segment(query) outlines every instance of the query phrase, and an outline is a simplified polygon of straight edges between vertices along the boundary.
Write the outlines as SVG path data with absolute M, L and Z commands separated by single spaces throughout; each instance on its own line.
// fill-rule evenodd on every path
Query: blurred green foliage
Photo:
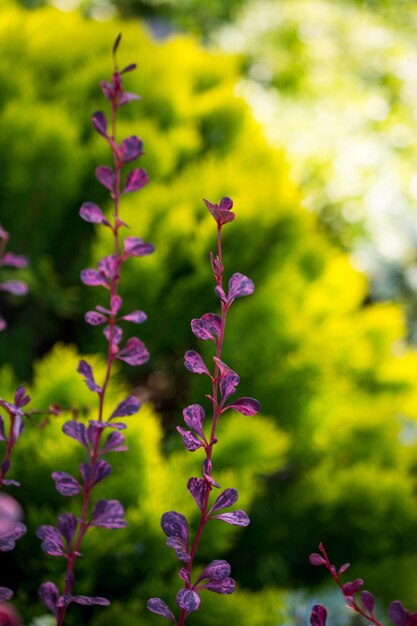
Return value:
M 173 554 L 164 547 L 159 514 L 173 506 L 192 514 L 192 502 L 185 489 L 187 477 L 196 472 L 196 455 L 186 455 L 175 437 L 170 436 L 185 404 L 198 401 L 207 390 L 202 380 L 183 371 L 182 352 L 198 345 L 189 328 L 190 319 L 217 307 L 207 258 L 215 237 L 215 225 L 200 200 L 230 195 L 235 201 L 237 222 L 225 228 L 225 263 L 228 272 L 240 271 L 254 278 L 257 293 L 232 309 L 223 358 L 241 375 L 241 390 L 262 400 L 264 418 L 230 417 L 224 422 L 217 459 L 221 483 L 240 488 L 243 508 L 247 504 L 253 522 L 242 534 L 219 528 L 220 537 L 207 536 L 202 558 L 228 555 L 245 592 L 217 603 L 212 598 L 198 617 L 200 626 L 235 621 L 243 626 L 279 624 L 283 597 L 277 588 L 302 586 L 318 579 L 318 571 L 308 565 L 307 556 L 323 539 L 336 562 L 355 561 L 356 571 L 388 601 L 395 595 L 410 604 L 417 593 L 412 569 L 416 553 L 417 358 L 404 341 L 406 329 L 401 311 L 394 305 L 368 304 L 368 284 L 319 228 L 317 219 L 301 207 L 301 197 L 290 177 L 286 155 L 271 148 L 238 91 L 244 57 L 209 52 L 185 35 L 154 42 L 138 23 L 99 23 L 47 8 L 26 13 L 9 1 L 0 12 L 0 127 L 0 207 L 2 224 L 13 234 L 13 249 L 30 257 L 31 298 L 6 313 L 11 329 L 0 337 L 1 360 L 12 362 L 19 379 L 32 377 L 31 363 L 58 339 L 79 343 L 82 353 L 101 351 L 100 333 L 84 326 L 83 311 L 105 301 L 102 293 L 79 285 L 78 272 L 109 252 L 107 233 L 77 219 L 78 208 L 84 200 L 98 201 L 104 210 L 110 210 L 110 200 L 92 177 L 96 165 L 110 161 L 105 144 L 90 128 L 90 112 L 105 106 L 98 83 L 111 73 L 110 47 L 119 29 L 123 31 L 120 63 L 138 61 L 139 70 L 126 78 L 128 90 L 141 92 L 144 100 L 124 110 L 120 133 L 136 133 L 143 139 L 146 153 L 143 161 L 152 181 L 144 190 L 123 200 L 123 215 L 132 233 L 156 244 L 156 254 L 127 266 L 122 285 L 126 309 L 142 307 L 150 318 L 140 331 L 152 354 L 151 363 L 131 380 L 152 403 L 131 423 L 129 456 L 114 460 L 113 492 L 127 505 L 130 524 L 125 531 L 92 535 L 79 571 L 80 591 L 108 594 L 119 598 L 108 612 L 74 613 L 73 619 L 102 626 L 122 620 L 124 624 L 153 623 L 153 616 L 143 616 L 144 598 L 161 593 L 171 600 L 176 589 Z M 51 521 L 65 505 L 47 477 L 52 470 L 71 470 L 80 461 L 72 442 L 58 434 L 63 420 L 58 419 L 42 430 L 30 427 L 19 445 L 14 474 L 22 483 L 20 499 L 26 503 L 29 527 Z M 76 375 L 76 350 L 61 345 L 34 368 L 33 405 L 41 408 L 52 401 L 84 410 L 90 394 Z M 39 614 L 35 599 L 38 582 L 61 572 L 58 560 L 41 555 L 38 542 L 30 533 L 13 554 L 16 581 L 21 580 L 19 602 L 27 617 Z M 1 374 L 1 396 L 11 395 L 14 376 L 10 367 Z M 395 564 L 402 572 L 387 584 L 381 577 Z M 209 358 L 209 346 L 197 346 Z M 154 410 L 163 416 L 163 431 Z M 132 373 L 121 369 L 120 380 Z

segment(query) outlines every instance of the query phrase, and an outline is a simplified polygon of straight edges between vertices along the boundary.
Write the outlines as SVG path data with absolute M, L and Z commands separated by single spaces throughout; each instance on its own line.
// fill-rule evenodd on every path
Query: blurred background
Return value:
M 309 565 L 308 556 L 323 540 L 334 563 L 353 562 L 348 579 L 360 576 L 377 597 L 382 615 L 393 598 L 417 610 L 417 352 L 417 3 L 396 0 L 90 0 L 2 0 L 0 15 L 0 222 L 11 234 L 10 250 L 29 256 L 30 266 L 18 274 L 31 285 L 28 298 L 1 297 L 0 308 L 10 327 L 0 335 L 1 397 L 11 398 L 15 384 L 26 381 L 37 409 L 54 402 L 92 418 L 91 395 L 75 371 L 81 354 L 104 354 L 102 334 L 83 323 L 84 311 L 106 301 L 103 293 L 80 285 L 79 270 L 93 265 L 110 248 L 106 233 L 78 219 L 80 203 L 89 199 L 110 211 L 109 197 L 93 176 L 96 165 L 110 163 L 105 141 L 91 130 L 91 112 L 107 108 L 98 83 L 112 72 L 111 46 L 121 30 L 120 66 L 136 61 L 139 70 L 126 76 L 126 88 L 144 97 L 121 112 L 120 132 L 142 137 L 146 153 L 141 162 L 151 176 L 149 186 L 123 200 L 123 217 L 135 235 L 155 244 L 156 254 L 127 265 L 121 291 L 127 308 L 144 308 L 149 319 L 139 332 L 152 354 L 146 368 L 119 370 L 108 409 L 132 387 L 148 402 L 128 426 L 129 452 L 113 461 L 114 472 L 101 494 L 121 499 L 127 508 L 128 528 L 90 533 L 80 561 L 77 592 L 111 597 L 110 609 L 74 607 L 68 615 L 68 626 L 153 625 L 161 620 L 143 609 L 147 598 L 160 595 L 173 607 L 179 584 L 176 561 L 158 524 L 162 513 L 175 508 L 197 523 L 195 506 L 186 489 L 186 480 L 200 470 L 199 452 L 186 454 L 174 430 L 187 403 L 204 402 L 205 382 L 183 370 L 183 351 L 197 348 L 210 359 L 210 347 L 199 345 L 190 330 L 190 319 L 217 308 L 208 256 L 215 245 L 215 226 L 201 199 L 234 198 L 237 220 L 224 229 L 225 271 L 246 273 L 256 282 L 255 296 L 236 303 L 230 314 L 224 358 L 241 376 L 241 393 L 261 400 L 261 416 L 229 415 L 222 421 L 216 458 L 217 476 L 223 487 L 236 486 L 253 523 L 243 530 L 220 526 L 209 530 L 200 553 L 201 564 L 218 557 L 230 560 L 240 591 L 232 597 L 204 596 L 201 610 L 188 621 L 197 625 L 282 626 L 307 623 L 311 604 L 326 601 L 333 625 L 344 625 L 350 616 L 323 572 Z M 28 425 L 15 454 L 13 477 L 23 484 L 16 496 L 23 503 L 29 532 L 13 553 L 1 555 L 0 582 L 17 589 L 15 602 L 26 624 L 46 625 L 36 589 L 42 580 L 62 580 L 63 562 L 42 553 L 33 529 L 78 506 L 56 493 L 49 473 L 55 470 L 75 472 L 81 459 L 76 443 L 59 433 L 67 414 L 42 428 Z

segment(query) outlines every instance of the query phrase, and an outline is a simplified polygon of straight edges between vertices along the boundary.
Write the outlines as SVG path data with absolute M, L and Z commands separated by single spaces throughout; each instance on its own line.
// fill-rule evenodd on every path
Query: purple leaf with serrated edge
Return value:
M 246 416 L 250 416 L 254 415 L 260 411 L 261 407 L 260 403 L 255 399 L 247 397 L 243 397 L 238 399 L 237 399 L 231 404 L 223 408 L 222 411 L 223 412 L 227 409 L 232 409 L 241 413 Z
M 0 587 L 0 603 L 5 602 L 9 600 L 13 597 L 13 591 L 5 587 Z
M 2 259 L 0 259 L 0 266 L 7 266 L 17 268 L 22 268 L 27 267 L 28 263 L 28 258 L 23 255 L 18 255 L 11 252 L 6 252 Z
M 210 374 L 199 353 L 195 351 L 190 350 L 185 353 L 184 358 L 184 364 L 187 370 L 191 371 L 192 373 L 201 374 L 206 374 L 210 376 Z
M 77 372 L 81 374 L 84 379 L 87 386 L 91 391 L 99 393 L 102 391 L 101 387 L 97 385 L 94 379 L 93 371 L 91 366 L 85 360 L 81 360 L 78 365 Z
M 123 193 L 133 192 L 139 190 L 145 186 L 148 182 L 148 176 L 145 170 L 137 168 L 129 172 L 126 178 L 126 181 Z
M 39 591 L 39 595 L 42 602 L 51 613 L 56 617 L 58 616 L 58 611 L 57 604 L 59 596 L 59 592 L 57 586 L 52 582 L 45 582 L 40 586 Z
M 166 603 L 162 599 L 158 598 L 152 598 L 147 601 L 147 608 L 149 611 L 164 617 L 176 624 L 176 621 L 172 613 Z
M 72 543 L 78 525 L 76 517 L 71 513 L 63 513 L 58 516 L 58 529 L 59 531 L 66 541 L 68 546 L 70 547 Z
M 108 321 L 107 320 L 106 316 L 100 313 L 93 311 L 89 311 L 85 314 L 84 318 L 87 323 L 91 325 L 96 326 L 104 323 Z
M 92 202 L 84 202 L 81 207 L 79 213 L 81 218 L 85 221 L 91 223 L 110 225 L 108 221 L 105 217 L 98 205 Z
M 210 513 L 232 506 L 238 499 L 238 493 L 236 489 L 232 488 L 228 488 L 219 495 L 211 509 Z
M 110 433 L 107 438 L 106 443 L 101 453 L 106 453 L 112 451 L 119 452 L 128 450 L 126 445 L 124 445 L 125 439 L 123 435 L 117 431 L 113 431 L 115 432 Z
M 114 191 L 115 176 L 114 172 L 110 167 L 106 166 L 100 166 L 96 168 L 96 176 L 99 182 L 102 184 L 112 192 Z
M 88 445 L 86 437 L 86 429 L 85 425 L 81 423 L 74 420 L 72 420 L 65 423 L 62 428 L 63 432 L 68 436 L 74 439 L 86 448 L 88 448 Z
M 345 563 L 340 567 L 338 572 L 339 574 L 340 575 L 344 573 L 349 569 L 350 565 L 350 563 Z
M 208 487 L 207 483 L 204 479 L 192 477 L 189 480 L 187 484 L 187 488 L 190 493 L 191 494 L 200 510 L 202 511 L 204 507 L 204 502 L 208 491 Z
M 96 111 L 92 116 L 92 123 L 94 127 L 97 131 L 100 134 L 105 137 L 107 137 L 107 120 L 105 114 L 101 111 Z
M 393 601 L 389 607 L 388 613 L 391 620 L 396 626 L 408 626 L 407 624 L 409 616 L 409 613 L 404 607 L 400 601 Z
M 373 594 L 366 590 L 362 592 L 360 596 L 363 607 L 372 615 L 374 610 L 375 604 Z
M 130 416 L 138 412 L 141 406 L 140 402 L 135 396 L 131 395 L 124 400 L 120 403 L 112 414 L 110 418 L 111 419 L 118 417 Z
M 62 539 L 61 534 L 55 527 L 48 525 L 42 525 L 36 530 L 36 534 L 38 538 L 42 540 L 41 549 L 47 553 L 53 556 L 63 556 L 65 553 L 65 547 Z
M 253 281 L 246 276 L 240 273 L 236 273 L 232 275 L 229 281 L 228 301 L 229 305 L 235 298 L 239 298 L 244 296 L 251 295 L 254 291 L 255 287 Z
M 27 284 L 22 281 L 16 280 L 8 280 L 0 283 L 0 290 L 7 292 L 16 296 L 23 296 L 27 294 L 28 290 Z
M 133 237 L 125 237 L 123 244 L 123 250 L 122 259 L 124 260 L 130 257 L 139 257 L 146 256 L 154 252 L 154 246 L 151 244 L 145 242 L 139 238 Z
M 71 598 L 73 602 L 80 605 L 89 606 L 93 605 L 104 606 L 109 606 L 111 602 L 107 599 L 102 597 L 92 597 L 80 595 L 76 595 Z
M 218 519 L 225 521 L 227 523 L 232 525 L 245 527 L 249 525 L 250 521 L 248 516 L 245 512 L 241 510 L 225 513 L 218 515 L 212 517 Z
M 88 286 L 102 286 L 106 288 L 109 288 L 108 282 L 102 272 L 89 268 L 81 271 L 80 278 L 83 283 Z
M 225 578 L 221 580 L 216 580 L 209 582 L 202 586 L 204 589 L 220 594 L 228 595 L 234 593 L 236 589 L 235 581 L 231 578 Z
M 200 598 L 198 594 L 190 589 L 181 589 L 178 593 L 176 599 L 178 606 L 183 609 L 188 613 L 194 612 L 198 610 L 200 603 Z
M 178 425 L 176 428 L 182 438 L 185 447 L 191 452 L 195 451 L 200 448 L 204 445 L 191 431 L 188 431 Z
M 325 607 L 321 605 L 313 605 L 310 615 L 310 622 L 311 626 L 325 626 L 326 622 L 327 615 L 327 611 Z
M 326 561 L 320 554 L 316 553 L 312 553 L 311 555 L 310 553 L 309 559 L 310 563 L 315 566 L 320 566 L 325 564 L 327 562 Z
M 82 491 L 82 487 L 75 478 L 71 475 L 65 472 L 52 472 L 52 478 L 55 482 L 55 486 L 57 490 L 61 495 L 68 496 L 72 496 L 76 495 Z
M 124 519 L 124 510 L 120 502 L 116 500 L 108 500 L 102 499 L 97 502 L 94 508 L 92 517 L 89 525 L 112 529 L 119 529 L 126 526 L 126 522 Z
M 120 360 L 124 361 L 130 365 L 135 366 L 141 365 L 146 362 L 147 362 L 149 358 L 149 354 L 144 344 L 137 337 L 132 337 L 126 342 L 125 347 L 120 350 L 115 357 Z
M 143 311 L 139 310 L 136 310 L 122 317 L 123 320 L 128 321 L 132 323 L 140 324 L 146 321 L 147 320 L 147 316 Z
M 121 147 L 122 149 L 122 157 L 123 163 L 127 163 L 134 160 L 143 154 L 143 143 L 137 136 L 132 136 L 122 141 Z
M 204 408 L 197 404 L 193 404 L 186 407 L 183 411 L 183 416 L 185 424 L 199 435 L 205 440 L 203 428 L 203 424 L 205 417 L 205 413 Z
M 223 579 L 229 577 L 231 572 L 231 566 L 227 561 L 223 560 L 214 560 L 205 568 L 198 578 L 196 582 L 198 583 L 204 580 L 214 581 L 218 581 Z

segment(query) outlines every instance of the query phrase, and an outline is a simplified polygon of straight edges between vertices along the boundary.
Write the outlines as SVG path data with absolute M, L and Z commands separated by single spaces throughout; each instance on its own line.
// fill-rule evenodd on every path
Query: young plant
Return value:
M 323 544 L 319 544 L 319 549 L 322 554 L 314 553 L 310 555 L 310 562 L 316 566 L 324 566 L 330 573 L 333 579 L 339 587 L 344 597 L 347 606 L 354 611 L 376 626 L 382 626 L 381 622 L 377 620 L 374 613 L 375 607 L 375 601 L 372 593 L 366 590 L 361 590 L 364 584 L 363 580 L 359 578 L 350 582 L 342 583 L 340 576 L 348 570 L 350 566 L 349 562 L 343 565 L 338 569 L 331 563 Z M 395 626 L 417 626 L 417 612 L 413 613 L 409 613 L 399 601 L 393 601 L 390 606 L 388 612 L 391 620 Z M 314 605 L 310 615 L 310 620 L 311 626 L 326 626 L 327 612 L 326 608 L 321 605 Z
M 224 267 L 222 257 L 222 226 L 234 220 L 235 215 L 232 211 L 233 203 L 230 198 L 223 197 L 219 205 L 203 200 L 217 224 L 217 255 L 209 254 L 216 285 L 215 292 L 220 301 L 221 314 L 206 313 L 191 322 L 191 330 L 197 338 L 206 341 L 213 341 L 215 346 L 214 364 L 212 368 L 206 365 L 198 352 L 191 350 L 186 352 L 184 362 L 186 369 L 195 374 L 207 376 L 211 383 L 211 392 L 208 396 L 213 409 L 211 427 L 204 429 L 205 411 L 201 405 L 193 404 L 182 410 L 186 428 L 176 427 L 187 450 L 191 452 L 202 449 L 204 453 L 201 476 L 189 478 L 187 488 L 199 509 L 199 524 L 194 539 L 190 538 L 188 523 L 184 515 L 175 511 L 169 511 L 162 516 L 161 523 L 162 529 L 167 536 L 167 545 L 175 550 L 177 558 L 183 564 L 178 574 L 183 584 L 175 599 L 180 610 L 178 619 L 161 598 L 149 598 L 147 605 L 148 610 L 164 617 L 177 626 L 184 626 L 188 616 L 199 609 L 201 591 L 206 590 L 221 594 L 232 594 L 235 590 L 235 581 L 230 577 L 231 567 L 226 560 L 215 560 L 208 564 L 198 576 L 194 574 L 194 560 L 206 525 L 220 520 L 234 526 L 248 526 L 249 516 L 243 510 L 224 511 L 236 503 L 239 496 L 235 488 L 227 488 L 213 500 L 211 491 L 221 488 L 213 474 L 213 450 L 218 441 L 216 434 L 219 419 L 227 410 L 232 409 L 246 415 L 255 415 L 260 409 L 259 401 L 246 397 L 231 399 L 239 383 L 239 375 L 221 360 L 227 315 L 235 300 L 253 293 L 255 284 L 247 277 L 239 273 L 233 274 L 229 281 L 227 293 L 223 282 Z
M 39 591 L 43 603 L 55 617 L 57 626 L 62 626 L 70 603 L 107 606 L 110 602 L 106 598 L 74 595 L 75 568 L 86 532 L 95 527 L 119 529 L 126 525 L 123 506 L 118 500 L 103 499 L 93 502 L 92 493 L 94 487 L 111 473 L 111 466 L 103 457 L 110 452 L 120 452 L 126 450 L 124 437 L 121 432 L 126 426 L 117 419 L 135 414 L 140 409 L 140 402 L 133 394 L 121 402 L 109 415 L 105 407 L 106 394 L 115 360 L 123 361 L 133 366 L 141 365 L 148 360 L 149 354 L 142 341 L 137 337 L 130 337 L 122 347 L 123 332 L 119 322 L 139 324 L 146 320 L 145 312 L 137 310 L 122 314 L 122 299 L 118 292 L 123 264 L 130 258 L 149 255 L 154 249 L 152 245 L 130 235 L 121 240 L 120 230 L 128 226 L 120 219 L 120 200 L 123 195 L 141 189 L 148 181 L 147 175 L 143 169 L 135 168 L 123 176 L 126 166 L 142 155 L 142 141 L 134 135 L 119 141 L 117 137 L 117 119 L 119 107 L 140 97 L 124 90 L 122 80 L 125 74 L 135 69 L 135 64 L 130 64 L 119 72 L 116 56 L 121 37 L 119 34 L 113 47 L 113 58 L 114 70 L 111 82 L 103 81 L 100 87 L 111 105 L 111 120 L 109 128 L 106 116 L 101 110 L 92 115 L 92 125 L 110 146 L 113 159 L 113 167 L 101 166 L 96 169 L 96 178 L 109 190 L 113 203 L 113 215 L 111 220 L 106 218 L 101 209 L 93 202 L 86 202 L 81 206 L 80 215 L 83 220 L 110 229 L 113 239 L 113 252 L 99 261 L 97 269 L 86 269 L 81 272 L 81 280 L 85 285 L 93 287 L 102 286 L 108 291 L 108 306 L 97 305 L 95 311 L 87 311 L 85 321 L 92 326 L 104 325 L 103 333 L 107 342 L 107 363 L 104 378 L 100 385 L 96 382 L 92 366 L 84 360 L 80 361 L 78 370 L 91 392 L 97 395 L 98 408 L 96 420 L 89 419 L 88 427 L 75 419 L 64 423 L 63 432 L 84 447 L 86 459 L 80 466 L 81 480 L 65 472 L 56 471 L 52 475 L 57 491 L 64 496 L 81 496 L 82 502 L 79 518 L 71 513 L 59 514 L 57 527 L 45 525 L 37 529 L 37 535 L 42 541 L 42 550 L 53 556 L 64 557 L 66 561 L 65 584 L 61 593 L 53 582 L 44 582 Z M 105 431 L 110 431 L 107 438 L 103 441 Z

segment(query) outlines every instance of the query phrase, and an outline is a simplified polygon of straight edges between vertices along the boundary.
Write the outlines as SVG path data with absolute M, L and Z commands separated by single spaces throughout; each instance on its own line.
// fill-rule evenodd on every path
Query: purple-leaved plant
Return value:
M 28 262 L 26 257 L 22 255 L 18 255 L 12 252 L 6 250 L 9 238 L 9 233 L 0 225 L 0 268 L 4 267 L 23 268 L 27 266 Z M 7 280 L 0 282 L 0 290 L 17 296 L 25 296 L 28 290 L 26 283 L 20 280 Z M 0 332 L 4 330 L 7 326 L 6 320 L 0 315 Z
M 333 579 L 339 587 L 344 597 L 347 607 L 354 611 L 376 626 L 382 626 L 382 623 L 377 620 L 374 613 L 375 607 L 375 602 L 373 594 L 366 590 L 361 590 L 364 585 L 364 581 L 359 578 L 349 582 L 343 583 L 340 578 L 350 567 L 350 563 L 345 563 L 338 570 L 330 561 L 328 555 L 323 545 L 320 542 L 319 549 L 321 554 L 317 553 L 311 554 L 309 558 L 312 565 L 317 566 L 324 566 L 330 573 Z M 388 612 L 390 618 L 394 626 L 417 626 L 417 612 L 411 613 L 406 610 L 400 601 L 395 601 L 390 604 Z M 327 612 L 326 608 L 322 605 L 314 605 L 311 610 L 310 619 L 311 626 L 326 626 Z
M 142 155 L 142 141 L 134 135 L 118 142 L 116 130 L 119 107 L 140 97 L 124 90 L 122 82 L 123 75 L 135 69 L 136 65 L 132 63 L 119 72 L 116 57 L 121 37 L 119 34 L 113 46 L 113 60 L 114 70 L 111 82 L 103 81 L 100 87 L 111 105 L 110 129 L 105 114 L 101 111 L 95 112 L 92 117 L 93 128 L 108 142 L 113 158 L 113 167 L 101 166 L 96 169 L 96 178 L 109 190 L 113 203 L 113 220 L 107 219 L 99 207 L 93 202 L 86 202 L 81 206 L 80 215 L 83 220 L 109 228 L 113 234 L 114 252 L 99 261 L 97 269 L 86 269 L 81 272 L 81 281 L 88 286 L 102 286 L 108 291 L 109 303 L 106 308 L 100 305 L 85 314 L 85 321 L 92 326 L 104 325 L 103 332 L 108 344 L 106 373 L 103 382 L 98 384 L 95 379 L 92 366 L 84 360 L 80 361 L 78 371 L 93 394 L 97 394 L 98 402 L 97 420 L 89 420 L 88 427 L 76 420 L 70 420 L 63 425 L 63 433 L 74 439 L 85 449 L 86 459 L 80 466 L 81 481 L 66 472 L 53 472 L 52 477 L 58 492 L 65 496 L 82 495 L 82 508 L 79 518 L 71 513 L 59 514 L 57 527 L 45 525 L 37 529 L 37 535 L 42 541 L 42 549 L 50 555 L 65 557 L 66 567 L 64 588 L 61 594 L 54 582 L 44 582 L 39 591 L 43 603 L 55 617 L 57 626 L 62 626 L 68 607 L 72 602 L 82 605 L 110 605 L 106 598 L 74 595 L 75 576 L 74 571 L 84 537 L 88 530 L 95 527 L 118 529 L 126 526 L 123 505 L 117 500 L 102 499 L 92 503 L 92 489 L 111 473 L 111 465 L 102 457 L 109 452 L 120 452 L 126 450 L 124 437 L 121 432 L 126 425 L 116 419 L 135 414 L 140 408 L 140 401 L 133 394 L 124 400 L 105 418 L 105 399 L 114 361 L 118 359 L 136 367 L 148 361 L 149 354 L 142 341 L 136 337 L 130 337 L 122 347 L 123 330 L 118 324 L 122 321 L 138 324 L 147 320 L 144 311 L 137 310 L 121 314 L 122 302 L 118 289 L 122 266 L 129 258 L 149 255 L 154 249 L 152 245 L 130 235 L 121 241 L 119 230 L 127 226 L 120 218 L 119 207 L 121 196 L 141 189 L 148 181 L 146 171 L 138 168 L 131 169 L 122 181 L 125 166 Z M 103 443 L 104 431 L 109 431 L 107 438 Z
M 191 322 L 191 330 L 198 339 L 215 342 L 213 374 L 198 352 L 191 350 L 186 352 L 184 362 L 186 369 L 196 374 L 206 375 L 210 379 L 212 388 L 209 398 L 213 408 L 211 428 L 204 430 L 205 411 L 201 405 L 193 404 L 182 410 L 186 428 L 176 427 L 186 448 L 190 453 L 202 448 L 205 454 L 201 477 L 190 477 L 187 487 L 199 510 L 200 520 L 194 539 L 190 540 L 188 524 L 184 515 L 175 511 L 166 512 L 161 519 L 162 529 L 167 536 L 167 545 L 175 550 L 177 558 L 183 563 L 178 575 L 184 584 L 175 598 L 181 613 L 177 619 L 166 603 L 161 598 L 150 598 L 147 603 L 148 610 L 169 620 L 177 626 L 184 626 L 189 614 L 199 609 L 201 591 L 206 590 L 221 594 L 232 594 L 235 590 L 235 581 L 230 577 L 231 567 L 226 560 L 215 560 L 208 564 L 197 577 L 193 570 L 194 560 L 205 526 L 218 519 L 232 525 L 245 526 L 249 524 L 249 516 L 242 510 L 225 511 L 236 503 L 239 496 L 235 488 L 227 488 L 213 501 L 211 494 L 212 490 L 221 488 L 213 476 L 212 454 L 214 445 L 218 442 L 216 431 L 220 416 L 231 408 L 245 415 L 255 415 L 260 409 L 259 401 L 246 397 L 231 399 L 239 383 L 239 375 L 221 360 L 227 314 L 235 300 L 253 293 L 255 285 L 249 278 L 239 273 L 233 274 L 229 281 L 227 294 L 223 282 L 222 240 L 221 235 L 223 225 L 234 220 L 235 215 L 232 211 L 233 203 L 229 197 L 223 197 L 218 206 L 204 199 L 205 204 L 217 223 L 217 255 L 209 254 L 216 284 L 215 293 L 221 303 L 221 315 L 214 313 L 206 313 Z

